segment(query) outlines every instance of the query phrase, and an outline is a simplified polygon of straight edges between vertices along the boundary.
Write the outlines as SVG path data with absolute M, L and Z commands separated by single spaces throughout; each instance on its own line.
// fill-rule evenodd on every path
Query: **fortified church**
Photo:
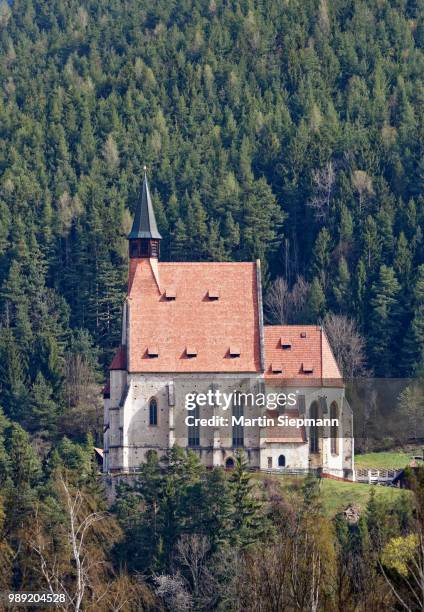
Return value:
M 236 450 L 243 447 L 252 469 L 302 470 L 315 468 L 340 477 L 352 477 L 353 463 L 352 413 L 345 397 L 343 381 L 323 328 L 315 325 L 277 326 L 264 325 L 263 314 L 260 262 L 160 262 L 161 236 L 157 227 L 147 179 L 145 175 L 130 234 L 128 291 L 124 306 L 121 343 L 111 364 L 109 380 L 104 389 L 104 472 L 108 474 L 135 472 L 150 450 L 160 455 L 175 444 L 195 451 L 205 466 L 233 467 Z M 261 395 L 286 394 L 296 398 L 294 405 L 279 406 L 277 410 L 252 405 L 247 401 L 234 402 L 224 413 L 219 406 L 197 406 L 188 412 L 186 405 L 187 394 L 206 394 L 209 390 L 232 393 Z M 240 417 L 249 418 L 269 415 L 266 426 L 243 426 Z M 332 420 L 333 425 L 293 425 L 295 418 Z M 215 416 L 218 412 L 226 418 L 216 420 L 216 426 L 201 426 L 198 418 Z M 282 425 L 277 423 L 278 416 L 285 417 Z M 195 424 L 187 425 L 188 415 Z

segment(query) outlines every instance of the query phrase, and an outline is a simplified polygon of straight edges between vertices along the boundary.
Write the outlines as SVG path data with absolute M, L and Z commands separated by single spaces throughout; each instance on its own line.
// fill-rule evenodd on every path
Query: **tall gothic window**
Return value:
M 233 424 L 232 429 L 232 444 L 234 448 L 239 448 L 244 446 L 244 430 L 243 425 L 239 424 Z M 236 394 L 233 406 L 233 417 L 238 418 L 244 416 L 244 407 L 243 403 Z
M 334 424 L 335 425 L 331 424 L 331 453 L 337 456 L 338 452 L 338 425 Z M 330 417 L 331 421 L 339 418 L 339 413 L 337 403 L 333 402 L 330 407 Z
M 188 446 L 192 448 L 199 447 L 200 445 L 200 426 L 197 424 L 192 424 L 187 426 L 188 428 Z M 194 419 L 199 419 L 199 407 L 196 403 L 196 407 L 190 412 Z M 190 420 L 193 421 L 193 419 Z
M 319 453 L 319 428 L 315 425 L 310 425 L 310 453 Z M 310 418 L 314 420 L 318 420 L 318 406 L 317 402 L 313 402 L 310 408 Z
M 158 417 L 157 402 L 155 398 L 152 398 L 149 403 L 149 424 L 152 426 L 157 426 L 158 421 Z

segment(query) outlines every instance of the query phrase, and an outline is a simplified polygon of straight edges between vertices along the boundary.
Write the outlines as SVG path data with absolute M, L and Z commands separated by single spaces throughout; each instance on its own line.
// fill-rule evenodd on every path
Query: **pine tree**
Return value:
M 311 323 L 317 324 L 320 319 L 324 316 L 325 308 L 325 295 L 320 282 L 318 278 L 315 276 L 310 286 L 308 299 L 307 302 L 307 314 L 308 322 Z
M 398 278 L 402 279 L 403 283 L 407 285 L 409 281 L 412 268 L 412 258 L 408 243 L 406 238 L 404 232 L 401 232 L 398 239 L 396 247 L 396 254 L 394 260 L 394 269 L 398 277 Z
M 322 287 L 325 289 L 327 284 L 327 274 L 330 258 L 330 243 L 331 241 L 329 231 L 324 226 L 320 231 L 316 240 L 313 253 L 313 257 L 312 270 L 315 276 L 319 281 Z
M 28 425 L 32 431 L 37 430 L 42 430 L 55 431 L 57 416 L 57 406 L 54 400 L 52 399 L 53 393 L 52 387 L 47 382 L 41 372 L 38 372 L 34 383 L 31 390 L 30 399 L 30 413 L 28 421 Z
M 416 374 L 421 375 L 424 371 L 424 265 L 420 265 L 418 268 L 412 295 L 412 318 L 405 336 L 402 348 L 402 369 L 405 375 L 410 376 Z
M 41 474 L 41 466 L 35 452 L 30 444 L 28 435 L 20 425 L 16 424 L 12 424 L 6 432 L 6 447 L 9 457 L 11 469 L 11 476 L 14 486 L 18 489 L 23 485 L 32 486 L 36 484 Z
M 342 312 L 350 312 L 350 298 L 351 294 L 350 287 L 350 275 L 347 263 L 344 257 L 339 260 L 338 269 L 338 274 L 335 280 L 333 290 L 335 300 L 339 310 Z
M 7 416 L 13 419 L 20 419 L 24 420 L 28 415 L 28 398 L 27 381 L 25 369 L 25 361 L 17 346 L 12 330 L 9 328 L 5 328 L 1 331 L 0 338 L 0 387 L 2 395 L 2 405 Z
M 399 325 L 401 318 L 401 313 L 399 301 L 400 286 L 395 274 L 393 268 L 381 265 L 378 278 L 372 286 L 370 304 L 372 309 L 369 324 L 369 350 L 372 360 L 375 365 L 375 371 L 377 375 L 385 377 L 393 376 L 395 372 L 396 359 L 394 357 L 399 349 Z
M 255 497 L 253 484 L 248 469 L 248 463 L 243 451 L 238 451 L 236 455 L 235 466 L 230 478 L 230 487 L 232 495 L 233 505 L 232 518 L 232 539 L 233 543 L 242 547 L 248 546 L 261 539 L 266 526 L 266 522 L 260 501 Z

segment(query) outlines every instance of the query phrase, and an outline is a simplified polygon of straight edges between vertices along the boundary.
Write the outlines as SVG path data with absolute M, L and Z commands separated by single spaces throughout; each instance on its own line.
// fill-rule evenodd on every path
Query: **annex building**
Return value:
M 260 262 L 160 262 L 160 241 L 146 175 L 129 237 L 129 267 L 128 292 L 123 311 L 122 338 L 110 368 L 110 376 L 104 390 L 104 472 L 112 474 L 135 472 L 150 450 L 160 454 L 175 444 L 195 451 L 206 466 L 233 467 L 236 449 L 243 448 L 253 469 L 297 469 L 320 468 L 325 472 L 342 477 L 351 477 L 353 468 L 352 414 L 346 399 L 342 378 L 323 329 L 319 326 L 264 326 Z M 205 394 L 210 391 L 244 396 L 244 401 L 235 401 L 224 410 L 218 405 L 197 406 L 189 411 L 186 406 L 187 394 Z M 270 396 L 289 394 L 297 400 L 275 409 L 247 401 L 246 397 Z M 315 424 L 293 425 L 296 418 L 313 420 Z M 263 425 L 257 422 L 259 416 L 268 417 Z M 201 418 L 209 419 L 207 425 L 198 424 Z

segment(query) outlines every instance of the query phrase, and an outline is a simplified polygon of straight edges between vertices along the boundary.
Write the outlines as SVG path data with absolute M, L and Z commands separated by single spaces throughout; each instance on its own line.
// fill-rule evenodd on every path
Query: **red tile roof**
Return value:
M 160 262 L 151 264 L 148 258 L 130 261 L 130 286 L 128 299 L 129 311 L 129 355 L 128 372 L 261 372 L 259 308 L 256 263 L 174 263 Z M 164 291 L 170 287 L 175 288 L 176 300 L 169 300 L 164 297 Z M 187 358 L 186 346 L 196 346 L 197 358 Z M 157 345 L 159 357 L 148 358 L 147 349 Z M 219 292 L 219 300 L 209 300 L 208 292 L 212 287 Z M 229 347 L 240 348 L 240 356 L 232 359 L 229 355 Z
M 265 359 L 265 379 L 270 382 L 286 384 L 291 381 L 296 385 L 301 383 L 310 386 L 319 386 L 323 383 L 329 386 L 336 384 L 342 384 L 341 375 L 325 334 L 321 327 L 311 325 L 303 326 L 264 326 Z M 283 370 L 282 374 L 272 373 L 272 364 L 281 364 Z M 284 343 L 291 344 L 291 348 L 282 348 L 281 339 L 284 338 Z M 312 367 L 313 372 L 307 373 L 305 369 L 309 371 Z
M 126 362 L 126 347 L 125 347 L 121 345 L 118 349 L 113 359 L 109 369 L 112 370 L 126 370 L 127 365 Z

